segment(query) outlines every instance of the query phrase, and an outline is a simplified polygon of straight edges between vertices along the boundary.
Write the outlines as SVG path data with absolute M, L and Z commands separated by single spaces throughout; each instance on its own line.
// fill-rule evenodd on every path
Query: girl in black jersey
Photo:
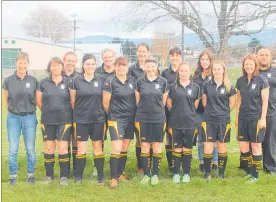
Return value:
M 56 141 L 57 139 L 57 144 L 59 156 L 60 174 L 60 185 L 68 185 L 68 171 L 69 165 L 68 142 L 70 138 L 73 131 L 72 122 L 72 108 L 70 102 L 70 95 L 69 91 L 70 79 L 62 75 L 63 63 L 61 59 L 57 57 L 55 57 L 50 60 L 47 69 L 50 75 L 46 78 L 40 81 L 39 88 L 37 92 L 37 105 L 41 110 L 41 127 L 45 148 L 44 159 L 44 163 L 46 171 L 46 177 L 42 182 L 47 184 L 52 182 L 54 175 L 54 168 L 55 158 L 54 154 L 56 149 Z
M 134 123 L 136 108 L 135 91 L 135 87 L 136 83 L 135 79 L 127 74 L 128 70 L 127 60 L 123 57 L 118 57 L 115 61 L 115 75 L 108 78 L 105 82 L 103 90 L 103 103 L 105 110 L 108 115 L 108 123 L 112 144 L 112 148 L 110 160 L 110 166 L 111 178 L 110 185 L 112 189 L 118 186 L 118 180 L 125 182 L 127 182 L 127 180 L 123 172 L 124 172 L 125 167 L 127 159 L 127 153 L 130 143 L 134 136 L 134 130 L 135 128 Z
M 258 67 L 258 63 L 256 57 L 253 55 L 249 55 L 243 60 L 242 69 L 243 76 L 237 79 L 236 87 L 238 91 L 237 98 L 236 121 L 236 125 L 238 128 L 238 140 L 240 141 L 241 161 L 241 167 L 246 171 L 249 178 L 249 182 L 256 182 L 259 177 L 258 173 L 261 167 L 262 155 L 261 143 L 263 142 L 265 134 L 266 122 L 266 118 L 268 106 L 269 90 L 269 85 L 268 81 L 265 77 L 260 75 Z M 249 144 L 251 144 L 252 152 L 252 156 L 251 154 Z
M 180 167 L 182 163 L 182 165 L 184 176 L 183 174 L 182 182 L 186 183 L 190 183 L 190 171 L 192 156 L 192 152 L 193 142 L 196 126 L 196 109 L 198 106 L 200 95 L 200 90 L 199 85 L 190 80 L 191 70 L 189 64 L 185 63 L 181 63 L 178 68 L 177 73 L 177 78 L 175 82 L 170 85 L 169 92 L 169 97 L 167 101 L 167 105 L 169 110 L 168 127 L 168 132 L 171 137 L 173 149 L 174 171 L 173 181 L 177 184 L 180 183 Z
M 92 141 L 93 152 L 94 160 L 94 164 L 97 170 L 98 174 L 98 184 L 103 186 L 104 182 L 104 177 L 103 173 L 104 163 L 104 156 L 102 146 L 106 130 L 105 119 L 105 114 L 104 109 L 102 103 L 102 90 L 105 79 L 102 75 L 95 74 L 96 64 L 96 57 L 90 54 L 88 54 L 83 57 L 82 62 L 82 74 L 77 76 L 74 78 L 70 87 L 71 103 L 74 110 L 74 126 L 75 134 L 77 141 L 77 145 L 78 149 L 76 157 L 76 170 L 75 183 L 81 183 L 83 176 L 83 172 L 86 162 L 87 145 L 87 141 L 89 137 Z

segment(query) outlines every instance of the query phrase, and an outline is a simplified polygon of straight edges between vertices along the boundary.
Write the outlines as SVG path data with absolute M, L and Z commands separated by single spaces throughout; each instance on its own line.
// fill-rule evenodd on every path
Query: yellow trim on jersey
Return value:
M 61 138 L 62 141 L 64 135 L 65 135 L 66 130 L 71 127 L 72 127 L 72 126 L 71 122 L 70 124 L 65 124 Z
M 206 138 L 206 142 L 208 142 L 207 128 L 207 123 L 206 122 L 202 122 L 201 127 L 203 128 Z

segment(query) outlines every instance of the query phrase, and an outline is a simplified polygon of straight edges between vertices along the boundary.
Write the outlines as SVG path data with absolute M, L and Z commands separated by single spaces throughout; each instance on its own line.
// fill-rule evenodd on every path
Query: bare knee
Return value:
M 141 152 L 144 153 L 149 153 L 150 151 L 150 143 L 141 143 Z
M 86 154 L 87 152 L 87 142 L 85 141 L 78 141 L 77 145 L 78 149 L 77 155 L 78 154 Z
M 94 155 L 99 155 L 103 154 L 102 147 L 102 141 L 93 141 L 92 145 L 93 143 L 93 151 Z
M 162 145 L 161 147 L 162 144 L 158 142 L 156 142 L 152 144 L 153 152 L 154 153 L 161 153 L 162 151 Z
M 46 141 L 45 144 L 44 152 L 47 154 L 54 154 L 55 152 L 55 141 Z
M 242 153 L 246 153 L 249 152 L 250 148 L 249 150 L 249 142 L 246 142 L 242 141 L 241 143 L 240 141 L 240 150 Z
M 212 154 L 214 149 L 214 143 L 208 142 L 204 142 L 204 153 L 207 154 Z
M 260 155 L 262 154 L 262 150 L 261 143 L 251 143 L 252 151 L 253 155 L 257 155 L 255 156 Z

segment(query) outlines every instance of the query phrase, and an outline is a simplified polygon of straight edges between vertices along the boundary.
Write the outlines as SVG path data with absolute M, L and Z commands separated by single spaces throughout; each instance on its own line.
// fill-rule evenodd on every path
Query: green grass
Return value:
M 106 186 L 102 187 L 97 187 L 95 179 L 91 180 L 90 176 L 92 171 L 93 163 L 90 145 L 89 152 L 84 177 L 84 181 L 82 185 L 75 185 L 71 179 L 68 187 L 61 187 L 56 179 L 52 185 L 42 185 L 38 183 L 35 185 L 28 185 L 24 180 L 26 176 L 26 162 L 25 151 L 23 141 L 20 142 L 19 161 L 19 181 L 17 186 L 10 188 L 8 185 L 9 177 L 7 157 L 8 151 L 8 147 L 6 131 L 6 111 L 2 110 L 2 120 L 2 200 L 15 202 L 20 201 L 24 202 L 29 201 L 38 201 L 42 202 L 51 201 L 65 202 L 74 201 L 152 201 L 241 201 L 275 201 L 276 195 L 275 189 L 276 176 L 268 175 L 260 171 L 260 180 L 255 184 L 248 185 L 242 177 L 244 173 L 237 169 L 239 162 L 239 154 L 238 143 L 236 140 L 236 130 L 233 126 L 231 141 L 228 146 L 229 152 L 229 158 L 226 173 L 226 179 L 222 181 L 218 179 L 217 175 L 213 173 L 213 180 L 209 183 L 204 182 L 202 174 L 198 171 L 197 148 L 193 150 L 192 170 L 191 171 L 192 179 L 189 185 L 182 184 L 178 185 L 173 184 L 172 177 L 168 174 L 166 158 L 164 157 L 162 163 L 160 177 L 160 184 L 155 187 L 139 185 L 140 180 L 136 175 L 136 165 L 134 141 L 132 143 L 129 152 L 129 156 L 126 169 L 126 174 L 131 179 L 129 184 L 120 184 L 119 188 L 115 190 L 110 190 L 108 186 L 109 175 L 109 159 L 111 144 L 109 139 L 105 144 L 105 157 L 106 155 L 105 166 Z M 41 136 L 41 131 L 39 127 L 37 130 L 37 165 L 35 173 L 37 181 L 44 177 L 43 153 L 43 142 Z M 240 69 L 231 69 L 229 73 L 233 84 L 240 74 Z M 58 163 L 56 161 L 55 170 L 55 175 L 58 179 L 59 169 Z M 40 121 L 40 114 L 38 110 L 38 121 Z M 234 111 L 230 116 L 234 118 Z

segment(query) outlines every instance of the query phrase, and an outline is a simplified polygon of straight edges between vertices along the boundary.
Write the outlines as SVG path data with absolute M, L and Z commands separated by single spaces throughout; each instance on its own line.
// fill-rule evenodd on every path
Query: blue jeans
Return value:
M 201 136 L 202 135 L 198 134 L 198 142 L 197 140 L 198 148 L 198 158 L 201 163 L 203 161 L 204 147 L 204 142 L 203 144 Z M 196 114 L 196 121 L 198 129 L 199 132 L 200 130 L 202 119 L 202 115 L 200 114 Z M 215 145 L 213 152 L 213 160 L 211 161 L 215 162 L 218 162 L 218 153 L 217 148 Z
M 7 128 L 9 147 L 9 153 L 8 157 L 9 171 L 11 176 L 13 177 L 17 176 L 18 170 L 18 154 L 19 144 L 21 132 L 22 132 L 24 140 L 27 156 L 27 173 L 29 174 L 33 174 L 34 172 L 35 167 L 36 163 L 35 142 L 36 136 L 36 129 L 37 123 L 36 116 L 35 112 L 33 115 L 21 116 L 15 115 L 8 112 L 7 119 Z

